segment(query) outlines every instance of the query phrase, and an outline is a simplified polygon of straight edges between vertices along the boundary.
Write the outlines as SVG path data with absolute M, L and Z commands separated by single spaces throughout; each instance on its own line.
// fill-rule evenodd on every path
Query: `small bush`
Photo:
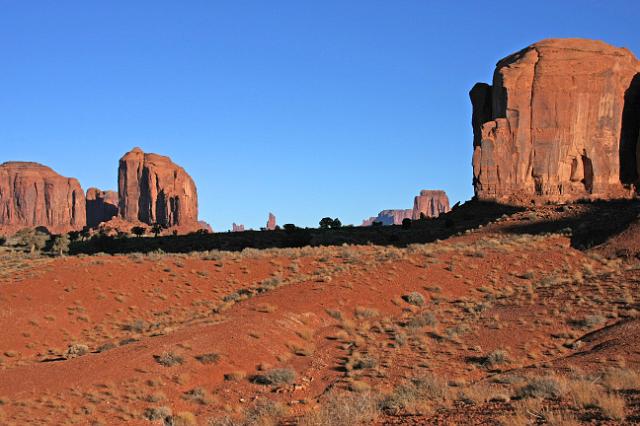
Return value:
M 487 355 L 484 363 L 487 367 L 491 367 L 491 368 L 496 366 L 505 364 L 509 362 L 507 352 L 503 350 L 496 350 Z
M 537 377 L 529 380 L 527 384 L 518 389 L 516 393 L 516 398 L 538 398 L 557 399 L 563 394 L 563 390 L 559 381 L 552 377 Z
M 625 418 L 625 400 L 621 397 L 617 395 L 613 394 L 603 394 L 593 403 L 601 412 L 603 416 L 609 419 L 619 421 Z
M 163 420 L 170 417 L 172 413 L 171 409 L 167 407 L 152 407 L 144 409 L 143 415 L 147 420 L 154 421 L 159 420 Z
M 70 359 L 78 357 L 85 355 L 89 353 L 89 349 L 87 345 L 81 344 L 73 344 L 68 347 L 64 354 L 64 358 L 69 359 Z
M 171 367 L 185 363 L 183 357 L 172 352 L 165 352 L 160 355 L 153 355 L 156 362 L 163 366 L 167 367 Z
M 409 319 L 405 324 L 406 327 L 413 328 L 420 328 L 428 326 L 434 327 L 433 326 L 437 325 L 437 321 L 434 315 L 430 312 L 424 312 Z
M 170 422 L 165 423 L 175 426 L 193 426 L 197 425 L 197 421 L 195 415 L 190 412 L 180 412 L 170 418 Z
M 402 220 L 402 228 L 405 229 L 410 229 L 412 224 L 412 220 L 408 218 L 406 218 Z
M 220 355 L 216 353 L 206 353 L 208 354 L 203 354 L 195 356 L 196 360 L 203 364 L 213 364 L 218 362 L 220 358 Z
M 380 404 L 380 408 L 389 414 L 396 415 L 405 410 L 419 403 L 426 401 L 444 401 L 448 399 L 449 395 L 449 390 L 446 384 L 441 380 L 431 376 L 415 378 L 409 382 L 399 386 L 389 395 L 382 400 Z
M 224 379 L 227 381 L 239 381 L 245 378 L 246 374 L 244 371 L 234 371 L 224 374 Z
M 421 293 L 417 292 L 413 292 L 402 296 L 402 299 L 406 302 L 413 305 L 418 306 L 422 306 L 425 304 L 425 300 L 423 295 Z
M 379 415 L 377 409 L 378 401 L 371 393 L 349 393 L 332 391 L 323 402 L 318 411 L 309 413 L 302 417 L 299 422 L 300 426 L 315 426 L 373 424 Z
M 293 384 L 296 378 L 296 373 L 294 369 L 288 368 L 284 368 L 280 369 L 273 369 L 268 371 L 263 374 L 254 375 L 250 380 L 254 383 L 264 385 L 274 385 Z
M 245 413 L 244 425 L 275 426 L 279 424 L 279 420 L 287 414 L 288 410 L 282 404 L 268 400 L 259 400 L 256 404 L 248 409 Z

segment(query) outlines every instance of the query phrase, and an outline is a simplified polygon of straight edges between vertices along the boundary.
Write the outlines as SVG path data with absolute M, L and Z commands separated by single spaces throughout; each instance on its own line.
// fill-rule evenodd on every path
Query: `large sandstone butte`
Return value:
M 118 193 L 114 191 L 103 191 L 96 188 L 88 188 L 86 195 L 86 207 L 87 225 L 92 228 L 98 226 L 100 223 L 109 221 L 118 214 Z
M 34 162 L 7 162 L 0 165 L 0 227 L 5 231 L 12 232 L 24 227 L 32 227 L 45 226 L 50 232 L 59 233 L 82 229 L 86 224 L 85 195 L 77 179 L 64 177 L 58 174 L 48 167 Z
M 119 208 L 120 215 L 123 219 L 133 222 L 138 221 L 148 224 L 158 223 L 167 227 L 198 227 L 198 204 L 196 187 L 192 179 L 183 168 L 173 163 L 170 158 L 152 153 L 145 153 L 139 148 L 135 148 L 120 159 L 118 176 Z
M 422 217 L 437 217 L 441 214 L 450 211 L 449 199 L 445 191 L 439 190 L 422 190 L 419 195 L 414 198 L 414 206 L 412 212 L 412 218 L 416 220 Z
M 560 202 L 586 198 L 612 198 L 629 196 L 638 180 L 638 164 L 636 158 L 640 120 L 640 63 L 628 49 L 613 47 L 603 42 L 583 39 L 549 39 L 534 44 L 498 62 L 493 78 L 493 86 L 478 82 L 470 92 L 473 109 L 472 123 L 474 134 L 473 172 L 475 193 L 479 199 L 509 202 L 553 201 Z

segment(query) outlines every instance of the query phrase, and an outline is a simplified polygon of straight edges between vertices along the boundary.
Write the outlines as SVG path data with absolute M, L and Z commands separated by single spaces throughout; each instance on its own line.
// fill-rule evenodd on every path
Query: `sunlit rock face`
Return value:
M 499 61 L 494 72 L 493 85 L 477 83 L 470 92 L 473 109 L 472 122 L 474 138 L 473 172 L 475 193 L 479 199 L 509 202 L 553 201 L 560 202 L 586 198 L 614 198 L 631 195 L 630 186 L 638 181 L 637 150 L 640 116 L 640 63 L 628 49 L 614 47 L 600 41 L 580 39 L 549 39 L 534 44 Z
M 44 226 L 52 233 L 60 233 L 83 229 L 86 224 L 85 195 L 77 179 L 64 177 L 60 175 L 47 166 L 32 162 L 7 162 L 0 165 L 0 230 L 4 233 L 10 233 L 25 227 L 33 227 Z
M 169 157 L 143 152 L 140 148 L 135 148 L 120 159 L 118 176 L 119 208 L 120 216 L 127 221 L 138 221 L 149 224 L 158 223 L 167 227 L 198 226 L 198 203 L 196 186 L 192 179 L 183 168 L 173 163 Z

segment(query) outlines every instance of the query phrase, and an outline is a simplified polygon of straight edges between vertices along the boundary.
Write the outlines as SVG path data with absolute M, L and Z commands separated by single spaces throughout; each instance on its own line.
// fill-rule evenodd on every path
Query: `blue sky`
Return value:
M 513 1 L 509 2 L 372 0 L 272 1 L 147 0 L 74 1 L 0 0 L 0 161 L 27 160 L 45 163 L 63 175 L 77 177 L 85 188 L 117 189 L 117 159 L 134 146 L 169 156 L 191 174 L 199 188 L 200 216 L 219 231 L 228 230 L 233 222 L 256 228 L 264 225 L 271 210 L 280 222 L 314 227 L 323 216 L 339 217 L 345 223 L 356 223 L 387 208 L 410 208 L 419 189 L 445 189 L 453 203 L 472 197 L 471 174 L 472 137 L 468 91 L 476 81 L 490 81 L 497 60 L 540 39 L 552 37 L 582 37 L 600 39 L 640 54 L 640 1 Z

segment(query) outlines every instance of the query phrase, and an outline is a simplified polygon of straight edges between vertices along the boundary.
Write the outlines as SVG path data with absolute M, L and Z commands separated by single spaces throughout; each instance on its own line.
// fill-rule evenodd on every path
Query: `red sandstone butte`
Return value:
M 192 179 L 183 168 L 173 163 L 169 157 L 144 152 L 139 148 L 135 148 L 120 159 L 118 176 L 119 208 L 120 216 L 125 220 L 133 222 L 138 221 L 148 224 L 158 223 L 167 227 L 191 227 L 198 228 L 198 204 L 196 187 Z
M 64 177 L 58 174 L 48 167 L 34 162 L 7 162 L 0 165 L 0 228 L 7 233 L 15 232 L 21 228 L 43 226 L 53 233 L 62 233 L 82 229 L 86 224 L 85 195 L 77 179 Z
M 118 197 L 118 193 L 114 191 L 105 191 L 95 188 L 88 188 L 86 195 L 86 207 L 87 225 L 92 228 L 97 227 L 100 223 L 109 221 L 118 214 L 118 206 L 119 202 Z
M 245 230 L 245 229 L 244 225 L 240 224 L 233 223 L 232 226 L 232 232 L 244 232 Z
M 437 217 L 441 214 L 446 213 L 450 210 L 449 200 L 445 191 L 439 190 L 422 190 L 419 195 L 414 198 L 414 207 L 412 211 L 412 218 L 416 220 L 422 217 Z
M 587 198 L 607 199 L 631 195 L 632 186 L 638 182 L 638 130 L 640 126 L 640 63 L 629 50 L 612 46 L 600 41 L 581 39 L 547 39 L 534 44 L 497 62 L 492 85 L 477 83 L 469 93 L 473 107 L 472 123 L 474 135 L 473 171 L 475 193 L 479 199 L 518 203 L 544 201 L 561 202 Z

